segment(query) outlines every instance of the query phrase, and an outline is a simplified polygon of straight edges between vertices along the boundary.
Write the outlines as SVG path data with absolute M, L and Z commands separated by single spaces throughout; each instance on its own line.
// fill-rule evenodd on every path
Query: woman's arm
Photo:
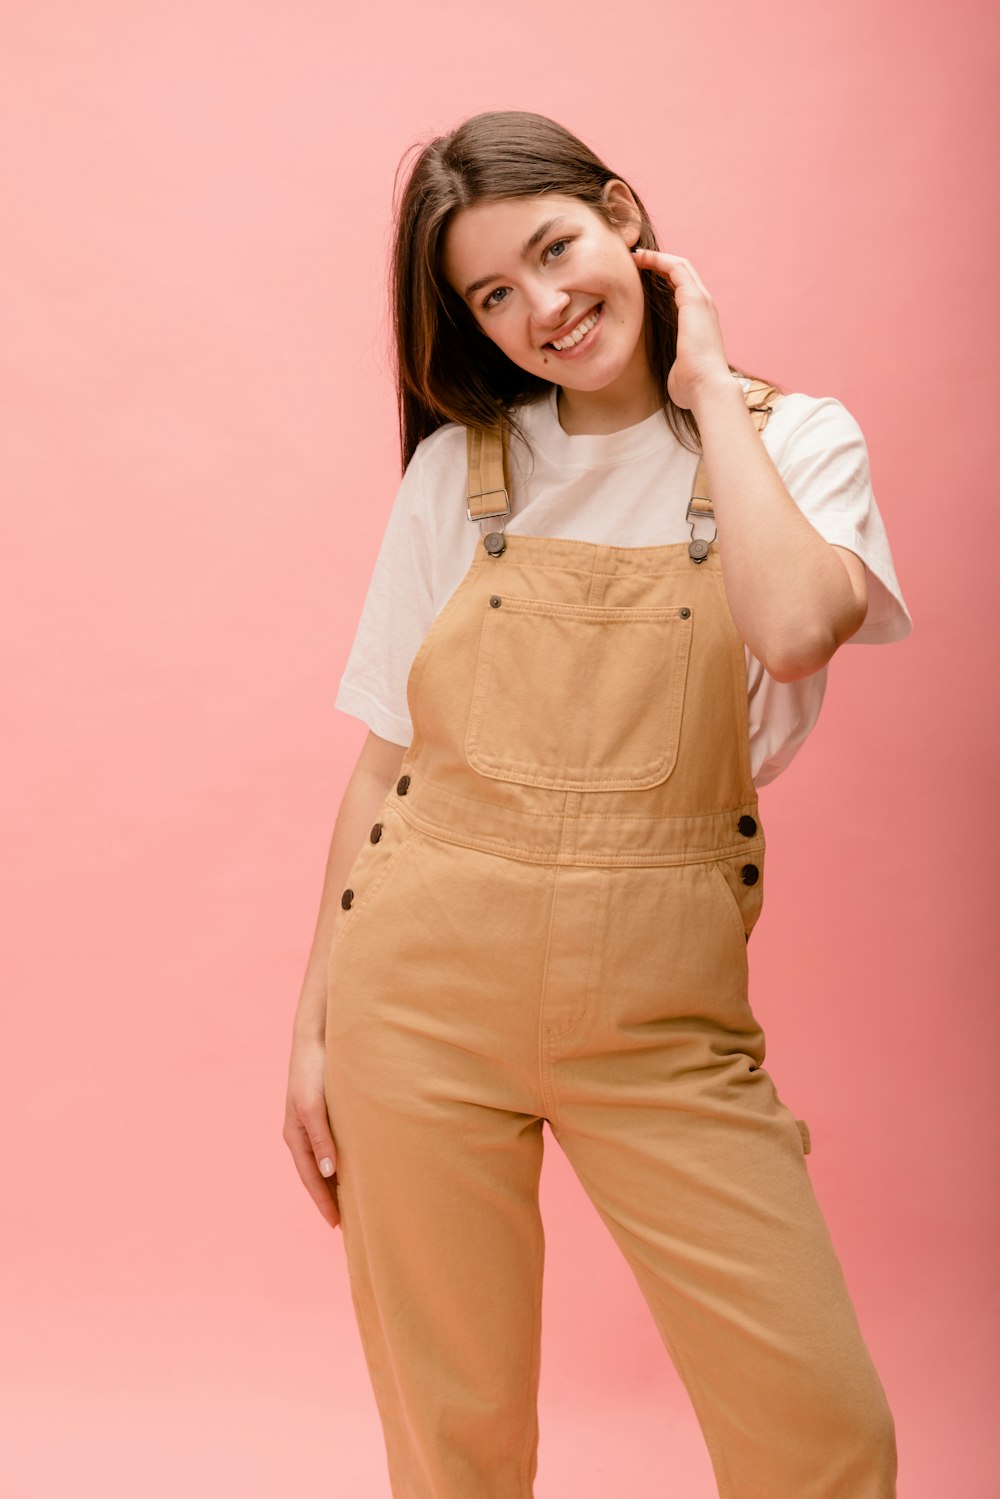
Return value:
M 728 373 L 700 384 L 691 402 L 701 435 L 709 493 L 719 534 L 721 564 L 730 611 L 743 640 L 773 678 L 787 683 L 819 670 L 864 621 L 868 607 L 863 562 L 849 550 L 827 542 L 800 510 L 783 482 L 752 421 L 739 383 Z
M 663 276 L 673 288 L 678 314 L 677 353 L 668 378 L 668 393 L 677 404 L 694 412 L 701 436 L 709 494 L 718 527 L 722 570 L 730 610 L 740 635 L 773 679 L 788 683 L 818 671 L 864 621 L 868 606 L 863 564 L 846 549 L 830 544 L 803 514 L 783 482 L 751 420 L 742 389 L 729 369 L 718 312 L 712 297 L 689 260 L 669 253 L 637 247 L 633 252 L 639 271 Z
M 289 1063 L 283 1134 L 301 1179 L 321 1214 L 333 1228 L 340 1222 L 336 1180 L 336 1150 L 325 1097 L 325 1029 L 327 1002 L 326 979 L 333 925 L 344 882 L 365 836 L 400 767 L 406 749 L 369 732 L 343 797 L 331 841 L 317 925 L 296 1012 Z

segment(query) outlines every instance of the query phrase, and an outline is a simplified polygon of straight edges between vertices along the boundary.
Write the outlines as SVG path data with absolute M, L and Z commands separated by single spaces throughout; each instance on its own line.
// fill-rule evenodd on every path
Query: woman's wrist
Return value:
M 746 408 L 741 383 L 726 369 L 703 379 L 698 384 L 693 394 L 691 408 L 697 422 L 701 425 L 703 412 L 709 414 L 715 410 L 729 406 L 745 412 Z
M 324 1041 L 327 1001 L 325 985 L 321 987 L 307 982 L 300 995 L 293 1023 L 293 1034 L 295 1038 L 307 1041 Z

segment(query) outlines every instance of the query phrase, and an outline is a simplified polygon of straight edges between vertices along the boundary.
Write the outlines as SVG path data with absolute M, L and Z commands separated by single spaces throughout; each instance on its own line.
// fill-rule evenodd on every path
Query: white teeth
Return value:
M 563 350 L 578 344 L 598 320 L 600 309 L 598 308 L 588 317 L 581 322 L 571 333 L 561 340 L 552 342 L 552 347 L 557 350 Z

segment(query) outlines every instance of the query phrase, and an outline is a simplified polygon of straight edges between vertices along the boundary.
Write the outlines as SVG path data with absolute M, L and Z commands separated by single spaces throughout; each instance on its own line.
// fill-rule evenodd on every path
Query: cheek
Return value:
M 641 331 L 645 316 L 645 300 L 641 283 L 637 276 L 624 282 L 620 302 L 622 321 L 628 330 L 637 335 Z
M 620 326 L 625 325 L 630 332 L 642 324 L 645 314 L 645 299 L 638 269 L 631 257 L 624 264 L 618 255 L 603 260 L 599 271 L 594 278 L 594 290 L 603 290 L 615 312 L 615 321 Z
M 505 337 L 505 331 L 500 320 L 486 322 L 474 316 L 473 320 L 479 334 L 506 352 L 509 344 L 509 338 Z
M 497 325 L 490 328 L 486 334 L 503 352 L 516 361 L 519 354 L 523 354 L 524 348 L 523 327 L 519 326 L 516 319 L 507 317 Z

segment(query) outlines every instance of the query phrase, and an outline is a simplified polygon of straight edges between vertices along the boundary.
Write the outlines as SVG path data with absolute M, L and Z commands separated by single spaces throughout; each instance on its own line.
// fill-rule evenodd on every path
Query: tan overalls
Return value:
M 530 1499 L 536 1464 L 543 1236 L 537 1196 L 545 1120 L 632 1268 L 704 1431 L 721 1499 L 893 1499 L 897 1464 L 894 1423 L 807 1171 L 808 1129 L 784 1106 L 764 1065 L 765 1038 L 748 1002 L 748 938 L 761 912 L 765 842 L 750 770 L 745 653 L 727 604 L 718 552 L 707 542 L 624 547 L 491 531 L 414 657 L 407 688 L 414 733 L 399 776 L 350 870 L 329 956 L 326 1099 L 337 1150 L 341 1224 L 354 1305 L 383 1428 L 394 1499 Z M 509 458 L 498 437 L 469 432 L 471 521 L 506 514 Z M 756 384 L 746 397 L 760 430 L 770 389 Z M 701 465 L 688 514 L 710 514 Z

